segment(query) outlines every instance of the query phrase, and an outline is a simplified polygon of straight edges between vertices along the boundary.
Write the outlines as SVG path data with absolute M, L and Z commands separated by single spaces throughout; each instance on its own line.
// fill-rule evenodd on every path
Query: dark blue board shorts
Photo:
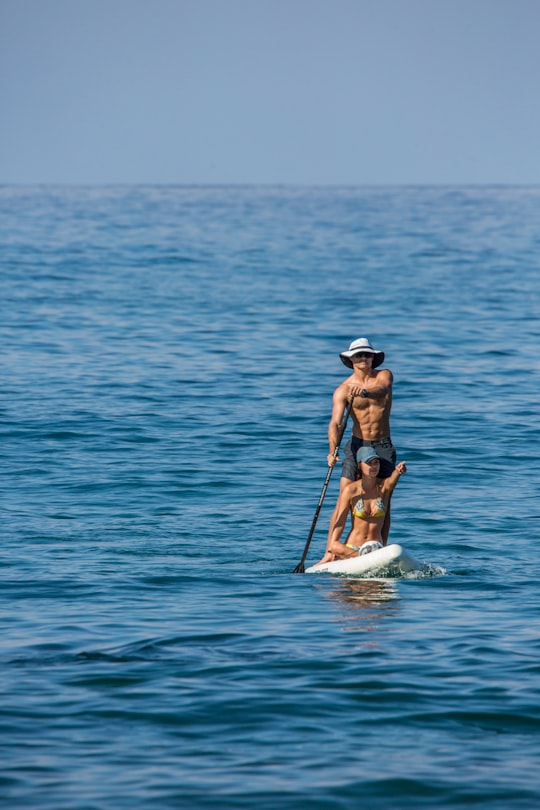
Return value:
M 357 479 L 357 461 L 356 456 L 359 448 L 363 446 L 372 446 L 380 459 L 380 465 L 379 478 L 385 478 L 389 477 L 395 468 L 397 457 L 396 450 L 390 438 L 388 438 L 378 441 L 365 441 L 353 435 L 344 448 L 341 476 L 352 481 Z

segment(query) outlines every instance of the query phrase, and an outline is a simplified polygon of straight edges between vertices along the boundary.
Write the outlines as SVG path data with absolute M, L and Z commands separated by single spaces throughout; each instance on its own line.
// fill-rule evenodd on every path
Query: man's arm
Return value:
M 364 387 L 359 384 L 355 384 L 349 385 L 349 390 L 350 394 L 363 398 L 367 398 L 378 399 L 383 398 L 392 391 L 393 377 L 392 373 L 388 370 L 384 370 L 378 373 L 376 382 L 374 386 L 370 386 L 369 383 Z
M 342 384 L 335 391 L 333 397 L 333 405 L 331 417 L 328 427 L 328 437 L 329 447 L 328 462 L 329 466 L 333 466 L 339 459 L 339 457 L 334 458 L 333 455 L 338 442 L 340 427 L 348 401 L 346 390 Z

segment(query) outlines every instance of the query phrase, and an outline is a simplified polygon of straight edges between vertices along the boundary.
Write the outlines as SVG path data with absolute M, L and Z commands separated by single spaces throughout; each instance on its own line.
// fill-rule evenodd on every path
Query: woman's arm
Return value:
M 328 545 L 328 551 L 333 554 L 337 554 L 340 558 L 354 556 L 357 552 L 355 549 L 347 547 L 345 543 L 341 542 L 341 538 L 347 522 L 347 518 L 350 512 L 351 502 L 351 494 L 356 482 L 352 482 L 345 487 L 339 497 L 336 509 L 336 519 L 332 528 Z
M 336 519 L 334 523 L 330 525 L 326 551 L 322 558 L 317 565 L 335 560 L 336 557 L 341 558 L 347 556 L 352 556 L 355 552 L 347 547 L 339 541 L 345 527 L 350 504 L 350 500 L 347 491 L 351 485 L 346 486 L 338 498 L 334 512 Z M 339 538 L 334 541 L 334 537 Z
M 382 489 L 384 494 L 388 494 L 391 495 L 395 488 L 401 476 L 407 472 L 407 463 L 403 461 L 397 464 L 394 470 L 391 475 L 387 478 L 383 480 L 383 485 Z

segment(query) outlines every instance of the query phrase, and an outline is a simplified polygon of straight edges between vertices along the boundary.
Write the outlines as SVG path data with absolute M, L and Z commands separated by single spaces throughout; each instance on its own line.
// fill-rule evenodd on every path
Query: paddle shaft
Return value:
M 305 569 L 304 564 L 317 523 L 318 519 L 326 493 L 334 467 L 332 464 L 329 468 L 324 482 L 310 530 L 305 546 L 302 557 L 298 565 L 292 573 L 304 573 Z M 353 403 L 354 395 L 353 395 L 346 408 L 339 430 L 337 442 L 336 446 L 333 452 L 333 458 L 336 459 L 339 453 L 340 444 L 342 440 Z

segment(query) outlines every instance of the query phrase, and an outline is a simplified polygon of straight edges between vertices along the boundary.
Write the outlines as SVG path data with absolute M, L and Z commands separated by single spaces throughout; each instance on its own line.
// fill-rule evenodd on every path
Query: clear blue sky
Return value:
M 540 0 L 0 0 L 0 183 L 290 183 L 295 184 L 540 183 Z

